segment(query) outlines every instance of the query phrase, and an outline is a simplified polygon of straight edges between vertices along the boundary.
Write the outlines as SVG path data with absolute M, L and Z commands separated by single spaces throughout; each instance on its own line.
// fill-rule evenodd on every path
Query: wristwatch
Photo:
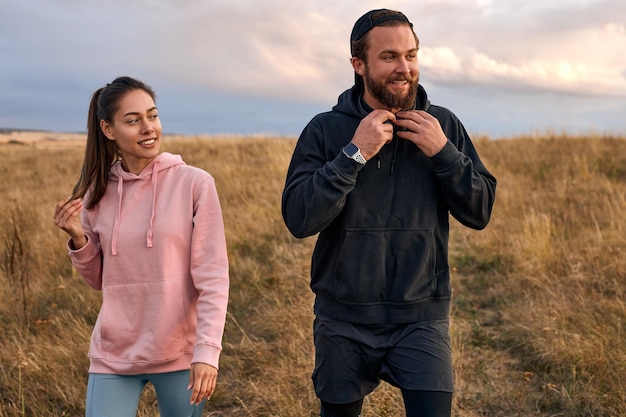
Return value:
M 354 160 L 363 165 L 365 165 L 367 161 L 365 159 L 360 152 L 359 148 L 354 144 L 355 143 L 349 142 L 343 149 L 343 153 L 349 158 Z

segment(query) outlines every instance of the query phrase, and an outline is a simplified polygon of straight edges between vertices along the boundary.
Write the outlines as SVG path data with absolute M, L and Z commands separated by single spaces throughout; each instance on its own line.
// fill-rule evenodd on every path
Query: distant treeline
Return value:
M 10 134 L 16 132 L 52 132 L 48 130 L 30 129 L 26 129 L 6 128 L 0 128 L 0 134 Z

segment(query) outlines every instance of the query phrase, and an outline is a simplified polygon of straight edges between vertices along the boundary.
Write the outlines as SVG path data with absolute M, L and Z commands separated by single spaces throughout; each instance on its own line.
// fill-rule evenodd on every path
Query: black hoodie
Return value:
M 425 91 L 420 85 L 416 106 L 437 118 L 449 141 L 440 152 L 428 158 L 412 142 L 396 137 L 364 166 L 345 156 L 341 149 L 350 142 L 359 123 L 371 111 L 364 103 L 359 89 L 353 88 L 344 92 L 331 111 L 315 116 L 305 128 L 299 138 L 291 160 L 282 197 L 282 213 L 286 226 L 295 237 L 302 238 L 319 233 L 312 259 L 311 272 L 311 287 L 316 296 L 314 313 L 331 319 L 360 323 L 405 323 L 448 318 L 451 293 L 448 260 L 449 213 L 468 228 L 483 229 L 489 221 L 495 196 L 496 180 L 483 165 L 464 127 L 453 113 L 442 107 L 430 105 Z

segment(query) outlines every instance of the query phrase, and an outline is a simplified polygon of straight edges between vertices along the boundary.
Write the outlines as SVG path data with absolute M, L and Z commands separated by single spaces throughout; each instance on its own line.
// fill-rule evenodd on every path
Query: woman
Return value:
M 159 152 L 162 130 L 152 89 L 140 81 L 127 77 L 120 77 L 94 93 L 89 108 L 86 151 L 81 173 L 72 196 L 57 203 L 54 216 L 54 224 L 69 234 L 68 249 L 73 265 L 89 285 L 102 292 L 102 304 L 91 338 L 89 353 L 90 363 L 86 405 L 86 416 L 135 416 L 141 391 L 148 382 L 154 384 L 161 417 L 201 416 L 204 400 L 210 398 L 215 390 L 228 297 L 228 263 L 222 214 L 213 177 L 203 170 L 186 165 L 180 156 Z

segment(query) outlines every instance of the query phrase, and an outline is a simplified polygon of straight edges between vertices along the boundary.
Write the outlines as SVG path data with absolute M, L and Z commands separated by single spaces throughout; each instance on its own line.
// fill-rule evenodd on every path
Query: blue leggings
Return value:
M 160 415 L 162 417 L 202 417 L 204 401 L 198 405 L 190 405 L 191 391 L 187 390 L 189 379 L 189 370 L 156 374 L 128 375 L 89 374 L 86 403 L 86 417 L 135 417 L 141 394 L 146 384 L 150 382 L 155 388 Z

